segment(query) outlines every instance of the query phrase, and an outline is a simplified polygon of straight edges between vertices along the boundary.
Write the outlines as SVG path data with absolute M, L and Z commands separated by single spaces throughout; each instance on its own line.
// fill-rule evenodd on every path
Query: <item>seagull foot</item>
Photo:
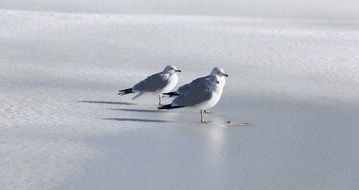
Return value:
M 204 113 L 209 114 L 211 114 L 213 112 L 209 110 L 204 110 Z

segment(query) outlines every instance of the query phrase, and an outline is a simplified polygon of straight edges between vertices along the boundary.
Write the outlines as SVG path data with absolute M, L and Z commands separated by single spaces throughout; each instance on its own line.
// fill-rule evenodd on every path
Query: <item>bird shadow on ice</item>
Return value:
M 103 120 L 119 121 L 126 121 L 139 122 L 143 122 L 148 123 L 146 122 L 159 123 L 170 123 L 174 121 L 163 120 L 151 119 L 147 119 L 131 118 L 103 118 Z
M 79 101 L 77 102 L 84 103 L 99 104 L 106 104 L 121 105 L 136 105 L 136 103 L 127 102 L 123 102 L 107 101 L 93 101 L 85 100 L 83 101 Z
M 114 109 L 109 109 L 115 111 L 121 111 L 132 112 L 136 112 L 151 113 L 164 113 L 163 111 L 157 110 L 140 109 L 131 109 L 121 108 L 118 108 Z

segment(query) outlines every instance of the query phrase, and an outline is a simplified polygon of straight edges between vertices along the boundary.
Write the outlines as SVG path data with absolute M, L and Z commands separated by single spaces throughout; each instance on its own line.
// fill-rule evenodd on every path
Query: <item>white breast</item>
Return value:
M 176 86 L 178 82 L 178 77 L 176 73 L 172 74 L 168 79 L 168 83 L 166 87 L 161 90 L 161 93 L 171 92 Z
M 223 90 L 224 87 L 226 83 L 225 78 L 224 76 L 220 76 L 220 82 L 219 80 L 220 84 L 219 84 L 222 90 Z

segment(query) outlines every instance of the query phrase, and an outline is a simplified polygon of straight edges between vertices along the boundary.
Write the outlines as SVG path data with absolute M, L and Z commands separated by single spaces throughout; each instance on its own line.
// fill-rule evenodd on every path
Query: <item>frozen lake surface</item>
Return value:
M 0 186 L 4 189 L 254 189 L 314 189 L 337 189 L 356 190 L 359 186 L 359 27 L 359 4 L 355 1 L 333 1 L 323 2 L 316 0 L 312 2 L 273 0 L 263 3 L 258 0 L 250 2 L 241 1 L 235 2 L 227 0 L 220 4 L 212 1 L 193 3 L 189 1 L 118 1 L 112 0 L 105 3 L 99 0 L 50 2 L 43 1 L 5 0 L 0 2 L 0 171 Z M 191 110 L 181 109 L 169 111 L 156 111 L 157 97 L 145 97 L 135 102 L 131 102 L 131 96 L 117 96 L 117 90 L 129 87 L 150 74 L 160 71 L 167 64 L 172 64 L 182 70 L 179 83 L 184 84 L 199 76 L 207 75 L 214 66 L 221 66 L 229 75 L 222 99 L 207 118 L 213 121 L 207 125 L 199 123 L 199 113 Z M 234 122 L 226 124 L 229 119 Z

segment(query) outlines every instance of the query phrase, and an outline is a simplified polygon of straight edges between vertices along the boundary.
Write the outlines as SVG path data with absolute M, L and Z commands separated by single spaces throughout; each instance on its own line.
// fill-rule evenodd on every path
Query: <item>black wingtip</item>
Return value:
M 130 88 L 126 89 L 117 91 L 119 92 L 118 95 L 122 95 L 120 96 L 132 93 L 134 93 L 132 89 L 133 88 Z
M 180 94 L 176 92 L 169 92 L 167 93 L 163 93 L 163 95 L 166 95 L 170 97 L 177 96 L 181 95 Z
M 159 106 L 157 109 L 159 110 L 166 109 L 172 109 L 181 108 L 185 106 L 174 106 L 170 104 L 166 104 L 168 105 Z

